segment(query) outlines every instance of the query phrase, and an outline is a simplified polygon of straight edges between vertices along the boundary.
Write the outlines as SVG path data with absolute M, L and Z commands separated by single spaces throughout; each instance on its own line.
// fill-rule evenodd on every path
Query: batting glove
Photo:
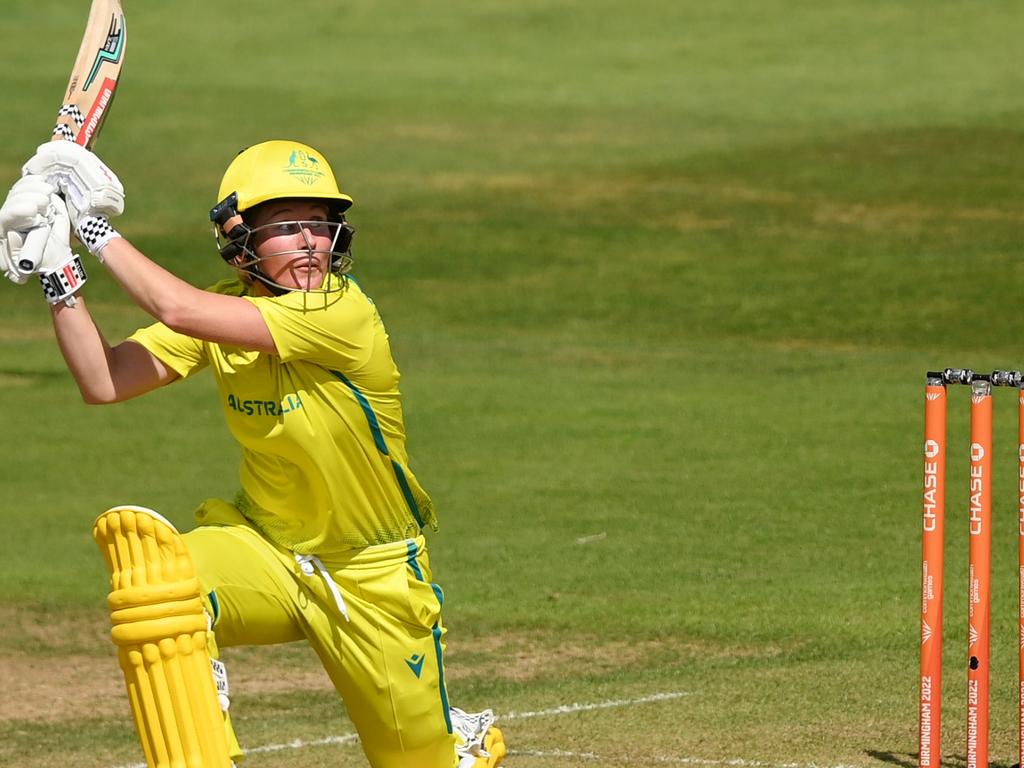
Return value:
M 25 176 L 13 185 L 0 211 L 0 268 L 8 279 L 17 284 L 25 284 L 33 274 L 38 272 L 43 250 L 37 247 L 34 254 L 22 251 L 30 231 L 52 227 L 56 213 L 53 206 L 54 187 L 40 176 Z
M 42 175 L 66 196 L 72 224 L 77 232 L 80 228 L 84 217 L 113 217 L 121 214 L 124 209 L 124 189 L 116 175 L 92 152 L 71 141 L 53 141 L 40 146 L 35 154 L 22 168 L 23 175 Z
M 70 246 L 70 226 L 68 209 L 64 200 L 58 194 L 53 194 L 50 199 L 54 216 L 38 270 L 39 277 L 46 300 L 52 305 L 62 302 L 72 307 L 75 303 L 74 295 L 87 281 L 87 274 L 80 257 L 72 253 Z

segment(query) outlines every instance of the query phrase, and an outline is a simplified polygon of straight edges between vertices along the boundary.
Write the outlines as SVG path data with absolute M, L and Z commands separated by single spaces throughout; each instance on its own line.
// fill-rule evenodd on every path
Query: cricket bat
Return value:
M 93 0 L 87 24 L 52 135 L 53 141 L 64 140 L 73 141 L 86 148 L 92 147 L 110 110 L 123 66 L 126 43 L 126 29 L 121 0 Z M 19 267 L 30 272 L 40 261 L 49 233 L 49 227 L 39 227 L 27 233 L 19 258 Z

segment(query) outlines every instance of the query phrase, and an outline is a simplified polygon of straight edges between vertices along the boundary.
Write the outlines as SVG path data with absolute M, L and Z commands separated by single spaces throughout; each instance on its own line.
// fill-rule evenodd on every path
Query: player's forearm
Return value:
M 100 255 L 107 268 L 139 307 L 176 332 L 202 340 L 237 345 L 243 348 L 276 353 L 276 347 L 264 320 L 255 306 L 242 298 L 199 289 L 184 281 L 149 259 L 124 238 L 117 237 L 104 246 Z
M 116 403 L 138 396 L 178 379 L 178 374 L 166 366 L 139 343 L 129 340 L 111 347 L 89 313 L 84 300 L 79 294 L 75 303 L 72 307 L 61 303 L 52 305 L 53 322 L 59 346 L 68 368 L 75 380 L 85 402 L 92 404 Z
M 111 348 L 88 312 L 84 298 L 79 296 L 73 308 L 62 303 L 51 306 L 53 324 L 58 344 L 66 364 L 77 384 L 84 401 L 91 404 L 115 402 L 117 398 L 111 365 L 112 357 Z
M 156 319 L 175 330 L 179 330 L 188 323 L 188 318 L 195 313 L 196 304 L 203 301 L 206 293 L 189 284 L 149 259 L 124 238 L 116 238 L 103 248 L 101 257 L 108 270 L 138 306 Z

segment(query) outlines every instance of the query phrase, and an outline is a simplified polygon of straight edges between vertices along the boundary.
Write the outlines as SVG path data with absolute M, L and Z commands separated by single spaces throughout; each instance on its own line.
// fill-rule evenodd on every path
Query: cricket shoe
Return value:
M 491 710 L 487 709 L 475 714 L 470 714 L 451 706 L 450 713 L 453 731 L 456 737 L 456 752 L 459 759 L 458 768 L 497 768 L 506 755 L 507 750 L 501 730 L 493 725 L 495 718 Z

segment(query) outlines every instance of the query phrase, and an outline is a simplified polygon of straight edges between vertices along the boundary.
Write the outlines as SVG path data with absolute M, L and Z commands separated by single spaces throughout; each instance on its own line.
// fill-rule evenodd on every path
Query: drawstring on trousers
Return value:
M 296 553 L 295 558 L 303 573 L 307 576 L 311 576 L 318 571 L 330 590 L 336 604 L 346 621 L 350 621 L 346 604 L 337 585 L 326 568 L 321 560 L 316 555 L 300 555 Z

